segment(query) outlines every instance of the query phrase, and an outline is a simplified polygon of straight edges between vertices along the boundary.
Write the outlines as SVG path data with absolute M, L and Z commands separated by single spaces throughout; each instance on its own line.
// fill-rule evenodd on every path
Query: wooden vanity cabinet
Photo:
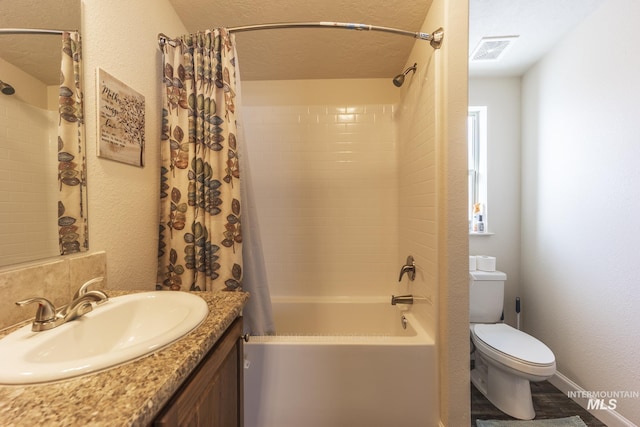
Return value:
M 171 426 L 243 427 L 243 361 L 242 318 L 238 317 L 231 325 L 165 406 L 160 412 L 152 425 L 156 426 Z

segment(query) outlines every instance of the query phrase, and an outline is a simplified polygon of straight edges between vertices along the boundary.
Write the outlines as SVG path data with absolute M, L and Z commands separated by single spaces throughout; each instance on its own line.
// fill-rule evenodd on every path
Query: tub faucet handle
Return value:
M 399 282 L 401 282 L 403 277 L 405 273 L 407 273 L 410 281 L 414 281 L 416 272 L 415 262 L 413 256 L 409 255 L 406 260 L 406 264 L 401 267 L 400 275 L 399 278 Z

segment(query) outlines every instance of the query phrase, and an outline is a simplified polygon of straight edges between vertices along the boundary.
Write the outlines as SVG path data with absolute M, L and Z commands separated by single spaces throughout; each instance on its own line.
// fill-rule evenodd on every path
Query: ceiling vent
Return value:
M 470 56 L 471 61 L 496 61 L 500 59 L 511 45 L 519 36 L 503 36 L 499 37 L 483 37 L 480 41 L 475 49 Z

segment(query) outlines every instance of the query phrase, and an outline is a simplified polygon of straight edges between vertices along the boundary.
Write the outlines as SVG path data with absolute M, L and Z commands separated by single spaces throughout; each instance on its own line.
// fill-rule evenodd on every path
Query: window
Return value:
M 487 166 L 486 131 L 486 121 L 487 107 L 469 107 L 468 118 L 468 177 L 469 193 L 468 208 L 469 230 L 472 231 L 473 212 L 473 208 L 476 203 L 480 203 L 484 206 L 483 217 L 485 231 L 487 230 L 486 205 L 487 196 L 486 177 Z

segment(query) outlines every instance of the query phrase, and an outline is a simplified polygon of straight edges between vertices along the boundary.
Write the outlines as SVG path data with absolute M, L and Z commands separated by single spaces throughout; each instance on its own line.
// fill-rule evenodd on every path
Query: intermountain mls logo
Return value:
M 640 391 L 583 391 L 567 391 L 567 397 L 572 398 L 588 399 L 586 410 L 615 410 L 617 407 L 619 399 L 629 399 L 633 398 L 637 399 L 640 398 Z

